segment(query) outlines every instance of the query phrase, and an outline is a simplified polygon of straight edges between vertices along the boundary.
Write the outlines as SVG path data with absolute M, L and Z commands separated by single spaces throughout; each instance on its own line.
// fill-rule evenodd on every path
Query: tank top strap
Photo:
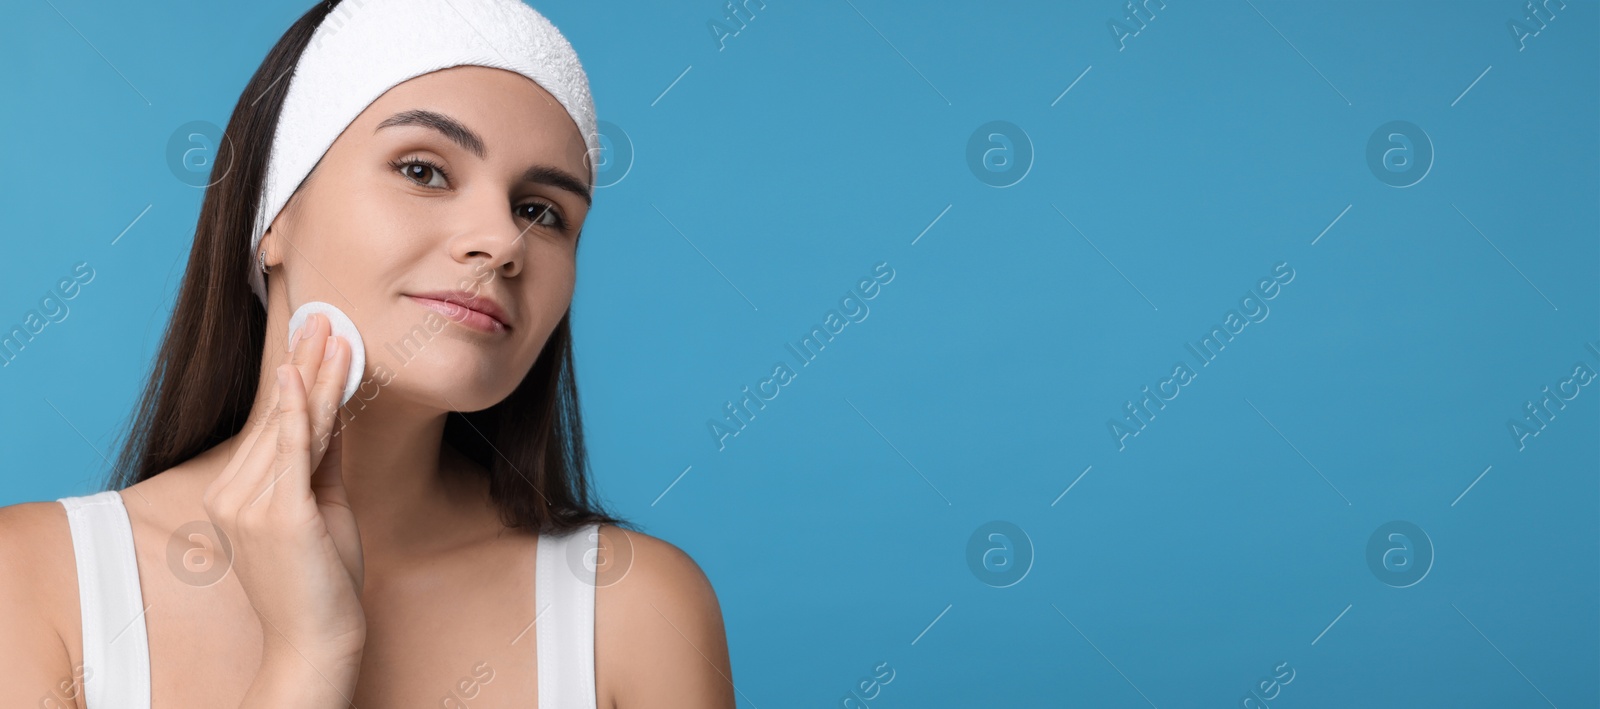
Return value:
M 66 509 L 76 562 L 82 626 L 84 692 L 87 709 L 129 708 L 149 709 L 151 686 L 146 625 L 131 524 L 118 490 L 111 490 L 85 496 L 58 498 Z
M 564 535 L 539 534 L 536 552 L 536 644 L 538 676 L 538 709 L 597 709 L 594 663 L 595 578 L 599 537 L 597 524 L 590 524 Z

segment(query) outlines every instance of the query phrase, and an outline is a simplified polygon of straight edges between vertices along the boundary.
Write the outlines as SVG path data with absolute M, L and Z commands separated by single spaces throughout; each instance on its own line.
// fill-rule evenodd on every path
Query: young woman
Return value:
M 278 210 L 268 190 L 287 144 L 281 113 L 338 103 L 336 96 L 285 102 L 292 83 L 323 70 L 380 72 L 409 53 L 455 52 L 431 27 L 453 21 L 447 14 L 380 43 L 361 45 L 360 34 L 446 8 L 494 41 L 500 18 L 524 28 L 546 21 L 517 0 L 344 0 L 318 4 L 289 28 L 245 87 L 224 133 L 177 304 L 107 492 L 0 508 L 0 706 L 110 707 L 734 707 L 735 692 L 718 601 L 701 569 L 676 546 L 633 530 L 599 507 L 586 474 L 568 321 L 578 239 L 591 202 L 593 141 L 569 83 L 552 92 L 521 70 L 462 61 L 394 83 L 353 116 Z M 310 300 L 335 304 L 358 327 L 366 355 L 357 394 L 341 407 L 352 348 L 315 315 L 288 338 L 289 316 Z M 301 62 L 306 52 L 344 49 L 402 57 L 352 56 Z M 533 56 L 559 58 L 570 47 L 545 35 Z M 517 56 L 503 41 L 492 53 Z

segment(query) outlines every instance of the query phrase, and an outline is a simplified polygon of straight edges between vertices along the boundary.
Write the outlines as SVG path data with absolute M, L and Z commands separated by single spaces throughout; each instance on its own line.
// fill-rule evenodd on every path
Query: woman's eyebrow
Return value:
M 434 129 L 481 159 L 486 158 L 486 149 L 480 136 L 460 122 L 446 115 L 426 110 L 409 110 L 394 115 L 386 119 L 378 125 L 374 132 L 392 126 L 415 125 Z
M 570 192 L 584 200 L 586 207 L 592 207 L 592 193 L 585 183 L 569 173 L 558 168 L 550 166 L 537 165 L 527 169 L 520 177 L 520 181 L 541 184 L 546 184 Z
M 481 159 L 486 157 L 485 143 L 480 136 L 462 123 L 451 117 L 437 112 L 417 109 L 398 113 L 382 121 L 374 132 L 387 127 L 410 125 L 431 128 Z M 539 165 L 531 167 L 522 174 L 521 181 L 550 185 L 570 192 L 582 198 L 587 206 L 592 206 L 592 194 L 587 185 L 568 172 L 555 167 Z

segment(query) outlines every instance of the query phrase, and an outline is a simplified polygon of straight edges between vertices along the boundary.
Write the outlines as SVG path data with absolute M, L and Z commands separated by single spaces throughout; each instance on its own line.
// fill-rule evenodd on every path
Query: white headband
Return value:
M 522 74 L 553 95 L 566 110 L 582 134 L 591 166 L 590 183 L 597 181 L 599 146 L 594 107 L 586 75 L 572 46 L 549 20 L 520 0 L 343 0 L 319 24 L 294 69 L 277 125 L 251 243 L 250 286 L 266 305 L 265 278 L 254 262 L 262 236 L 296 189 L 342 132 L 368 106 L 393 86 L 423 74 L 455 66 L 472 65 L 498 68 Z

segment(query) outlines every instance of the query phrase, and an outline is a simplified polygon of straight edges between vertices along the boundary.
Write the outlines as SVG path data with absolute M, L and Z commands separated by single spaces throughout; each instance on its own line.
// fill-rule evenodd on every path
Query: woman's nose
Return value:
M 526 247 L 525 237 L 512 218 L 510 208 L 501 209 L 495 208 L 490 217 L 488 207 L 475 207 L 476 217 L 465 221 L 466 229 L 451 239 L 450 248 L 452 257 L 459 262 L 471 265 L 475 262 L 503 277 L 514 277 L 520 273 L 525 259 Z

